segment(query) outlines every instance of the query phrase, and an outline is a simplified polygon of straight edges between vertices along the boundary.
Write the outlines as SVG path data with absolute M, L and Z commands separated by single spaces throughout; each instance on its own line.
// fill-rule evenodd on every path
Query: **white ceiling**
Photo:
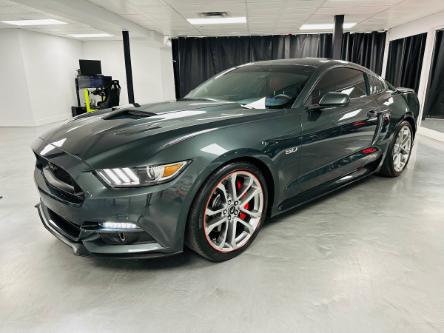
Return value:
M 383 30 L 444 10 L 444 0 L 0 0 L 0 20 L 9 20 L 55 18 L 69 23 L 61 26 L 27 27 L 29 29 L 62 36 L 73 33 L 89 33 L 108 32 L 119 38 L 121 29 L 129 29 L 132 37 L 142 37 L 151 30 L 165 36 L 208 36 L 270 34 L 290 34 L 301 33 L 300 26 L 305 23 L 332 23 L 334 14 L 345 14 L 345 22 L 354 22 L 358 24 L 350 31 L 363 32 Z M 247 24 L 194 26 L 188 23 L 186 18 L 199 17 L 199 13 L 207 11 L 225 11 L 231 16 L 247 16 Z M 11 26 L 0 23 L 0 28 L 11 28 Z

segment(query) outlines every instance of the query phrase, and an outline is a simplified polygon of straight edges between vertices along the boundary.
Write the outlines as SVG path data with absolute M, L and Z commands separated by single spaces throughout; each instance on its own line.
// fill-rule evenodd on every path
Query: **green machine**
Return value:
M 75 116 L 88 112 L 92 112 L 96 110 L 110 108 L 119 105 L 121 87 L 118 80 L 113 80 L 112 76 L 101 75 L 101 62 L 97 60 L 81 60 L 79 62 L 80 68 L 75 81 L 77 100 L 77 106 L 72 106 L 72 115 Z

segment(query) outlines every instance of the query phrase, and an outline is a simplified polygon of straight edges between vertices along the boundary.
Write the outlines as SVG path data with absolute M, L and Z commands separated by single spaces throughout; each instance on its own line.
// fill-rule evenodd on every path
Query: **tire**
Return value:
M 192 205 L 188 219 L 186 241 L 187 246 L 198 254 L 211 261 L 218 262 L 229 260 L 243 252 L 253 241 L 266 219 L 268 202 L 268 191 L 265 179 L 259 168 L 252 164 L 244 162 L 236 162 L 223 166 L 212 174 L 199 191 Z M 236 195 L 239 199 L 235 200 L 232 190 L 233 178 L 236 190 Z
M 411 151 L 413 146 L 413 131 L 411 126 L 408 121 L 403 121 L 395 132 L 392 140 L 389 146 L 385 159 L 381 168 L 379 174 L 386 177 L 397 177 L 402 174 L 406 167 L 409 161 L 411 155 Z M 403 154 L 400 152 L 407 150 L 400 149 L 399 144 L 402 139 L 402 135 L 406 135 L 407 132 L 409 136 L 408 139 L 409 144 L 408 147 L 408 154 Z M 398 164 L 402 160 L 402 165 Z M 396 158 L 401 158 L 401 160 L 397 160 Z M 398 156 L 403 155 L 400 157 Z

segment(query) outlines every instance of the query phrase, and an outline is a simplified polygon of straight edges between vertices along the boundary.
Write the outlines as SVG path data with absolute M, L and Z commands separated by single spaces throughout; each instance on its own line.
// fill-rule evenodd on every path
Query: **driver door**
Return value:
M 316 85 L 305 104 L 306 108 L 302 116 L 302 138 L 300 154 L 301 164 L 300 163 L 299 193 L 311 189 L 324 183 L 341 177 L 354 171 L 358 166 L 355 160 L 349 157 L 360 150 L 370 146 L 375 132 L 377 123 L 373 112 L 376 107 L 372 98 L 368 93 L 365 73 L 355 69 L 346 67 L 335 67 L 324 74 Z M 340 92 L 349 95 L 350 101 L 349 105 L 325 108 L 317 108 L 313 105 L 318 105 L 321 98 L 328 92 Z

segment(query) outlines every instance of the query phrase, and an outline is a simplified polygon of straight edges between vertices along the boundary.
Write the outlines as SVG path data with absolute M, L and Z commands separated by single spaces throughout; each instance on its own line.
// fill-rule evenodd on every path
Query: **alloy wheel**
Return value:
M 234 171 L 219 181 L 212 191 L 207 202 L 204 214 L 204 230 L 206 238 L 211 247 L 220 252 L 230 252 L 242 248 L 248 241 L 256 231 L 260 223 L 264 208 L 264 197 L 262 185 L 256 176 L 248 171 Z
M 401 172 L 405 167 L 408 162 L 410 156 L 412 145 L 412 134 L 410 129 L 408 126 L 404 126 L 399 130 L 393 149 L 393 167 L 396 172 Z

